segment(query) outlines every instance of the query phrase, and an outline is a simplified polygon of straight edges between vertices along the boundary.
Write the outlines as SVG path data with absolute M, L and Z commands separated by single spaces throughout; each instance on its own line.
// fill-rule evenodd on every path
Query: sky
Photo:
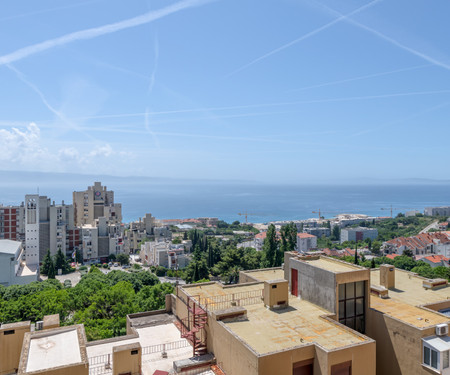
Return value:
M 420 178 L 443 179 L 442 166 L 447 164 L 447 141 L 450 135 L 450 46 L 448 42 L 450 3 L 442 0 L 387 1 L 333 0 L 129 0 L 2 0 L 0 7 L 0 170 L 79 173 L 134 177 L 142 176 L 294 183 L 346 180 Z

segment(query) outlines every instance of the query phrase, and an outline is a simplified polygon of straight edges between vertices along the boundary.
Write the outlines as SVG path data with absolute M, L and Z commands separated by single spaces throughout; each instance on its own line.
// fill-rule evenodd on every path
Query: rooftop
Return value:
M 343 272 L 347 272 L 364 269 L 363 268 L 355 265 L 330 258 L 321 256 L 319 257 L 314 257 L 310 259 L 306 258 L 302 258 L 301 261 L 305 262 L 313 266 L 329 271 L 336 273 Z
M 289 307 L 283 310 L 269 310 L 261 303 L 245 306 L 247 310 L 247 319 L 224 321 L 225 326 L 258 353 L 263 354 L 315 343 L 328 350 L 367 342 L 369 339 L 357 334 L 333 321 L 322 317 L 330 313 L 313 304 L 295 297 L 289 297 Z
M 142 363 L 142 373 L 151 375 L 157 370 L 170 372 L 173 368 L 173 361 L 189 358 L 192 356 L 193 351 L 192 347 L 187 340 L 180 337 L 180 332 L 173 323 L 168 323 L 149 327 L 135 328 L 139 337 L 128 336 L 129 339 L 118 338 L 105 340 L 92 344 L 88 344 L 86 349 L 90 364 L 90 368 L 95 374 L 97 369 L 104 370 L 104 364 L 103 358 L 112 353 L 115 346 L 131 344 L 139 342 L 143 350 Z M 167 358 L 162 358 L 162 344 L 168 344 L 172 342 L 172 345 L 168 345 L 165 349 L 167 353 Z
M 383 299 L 375 296 L 371 296 L 370 301 L 370 307 L 397 319 L 419 328 L 423 328 L 437 325 L 438 324 L 449 322 L 449 318 L 422 308 L 418 307 L 393 299 Z M 389 294 L 391 294 L 391 290 L 389 290 Z
M 52 332 L 53 331 L 43 332 L 47 334 L 31 336 L 28 357 L 26 365 L 26 372 L 31 372 L 50 369 L 55 367 L 71 365 L 82 362 L 80 350 L 80 344 L 77 330 L 76 327 L 68 330 Z
M 0 253 L 3 253 L 15 255 L 18 249 L 21 245 L 21 242 L 19 241 L 14 241 L 5 239 L 1 239 L 3 240 L 0 240 Z
M 265 281 L 279 279 L 284 279 L 284 273 L 283 269 L 279 268 L 274 268 L 276 269 L 267 269 L 251 271 L 245 271 L 243 272 L 258 281 Z
M 408 305 L 417 306 L 444 301 L 450 299 L 450 287 L 448 286 L 440 289 L 432 290 L 423 288 L 423 282 L 425 279 L 414 274 L 403 270 L 395 269 L 395 289 L 389 289 L 389 297 L 394 300 L 404 303 Z M 379 268 L 375 270 L 371 270 L 371 285 L 380 285 L 380 273 Z

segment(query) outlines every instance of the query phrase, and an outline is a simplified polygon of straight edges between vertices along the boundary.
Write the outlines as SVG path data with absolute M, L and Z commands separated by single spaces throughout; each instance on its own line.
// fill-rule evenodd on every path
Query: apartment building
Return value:
M 83 225 L 81 228 L 81 245 L 84 262 L 107 262 L 109 255 L 117 255 L 124 252 L 123 235 L 123 229 L 122 225 L 111 223 L 104 217 L 101 217 L 95 220 L 93 225 L 89 224 Z
M 154 235 L 153 230 L 157 223 L 155 218 L 150 214 L 152 213 L 147 213 L 144 218 L 141 218 L 137 221 L 131 222 L 124 235 L 124 245 L 126 250 L 133 253 L 140 250 L 140 244 L 144 239 L 149 239 Z
M 298 233 L 297 236 L 297 251 L 302 253 L 310 251 L 312 249 L 317 248 L 317 237 L 311 234 L 307 233 Z
M 0 239 L 7 239 L 15 241 L 24 241 L 25 237 L 25 209 L 23 203 L 19 206 L 4 206 L 0 204 Z
M 426 207 L 424 210 L 425 217 L 426 216 L 450 216 L 450 206 L 442 206 L 440 207 Z
M 378 236 L 378 230 L 374 228 L 359 227 L 355 228 L 346 228 L 341 230 L 340 239 L 341 243 L 348 241 L 355 241 L 353 242 L 363 241 L 366 239 L 376 240 Z
M 84 191 L 73 192 L 73 200 L 75 224 L 76 226 L 80 226 L 88 224 L 92 225 L 98 217 L 106 217 L 110 223 L 122 223 L 122 209 L 121 204 L 114 202 L 114 192 L 107 190 L 107 186 L 102 186 L 100 182 L 95 182 L 93 186 L 90 186 Z
M 181 244 L 174 244 L 170 241 L 159 242 L 155 241 L 148 241 L 141 245 L 140 256 L 143 263 L 148 265 L 159 266 L 171 269 L 179 269 L 184 268 L 190 263 L 190 258 L 184 246 L 190 247 L 191 241 L 185 241 Z

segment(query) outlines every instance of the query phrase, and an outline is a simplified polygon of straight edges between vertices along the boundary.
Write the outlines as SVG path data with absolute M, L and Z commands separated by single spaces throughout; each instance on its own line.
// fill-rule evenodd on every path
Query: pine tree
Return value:
M 48 279 L 55 279 L 56 274 L 55 265 L 52 259 L 50 257 L 50 262 L 47 275 L 48 277 Z
M 185 233 L 184 231 L 183 240 L 188 240 L 188 236 L 186 231 Z
M 61 248 L 59 248 L 55 258 L 55 270 L 57 270 L 61 269 L 64 274 L 68 269 L 70 267 L 68 266 L 67 261 L 65 256 L 62 252 Z
M 40 270 L 41 274 L 46 275 L 48 275 L 49 269 L 51 264 L 53 264 L 53 261 L 50 252 L 49 248 L 44 258 Z
M 354 262 L 357 266 L 358 264 L 358 259 L 357 248 L 357 244 L 356 242 L 355 249 L 355 255 Z
M 371 263 L 371 268 L 376 268 L 375 259 L 376 258 L 372 258 Z
M 267 265 L 268 267 L 272 267 L 276 266 L 278 262 L 280 257 L 277 253 L 279 250 L 278 241 L 276 237 L 276 231 L 275 227 L 272 223 L 268 228 L 266 237 L 264 241 L 263 248 Z

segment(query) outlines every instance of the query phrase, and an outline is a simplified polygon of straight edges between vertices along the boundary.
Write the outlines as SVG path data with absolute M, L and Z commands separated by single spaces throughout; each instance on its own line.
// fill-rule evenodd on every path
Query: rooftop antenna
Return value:
M 39 187 L 37 187 L 37 195 L 39 195 Z

